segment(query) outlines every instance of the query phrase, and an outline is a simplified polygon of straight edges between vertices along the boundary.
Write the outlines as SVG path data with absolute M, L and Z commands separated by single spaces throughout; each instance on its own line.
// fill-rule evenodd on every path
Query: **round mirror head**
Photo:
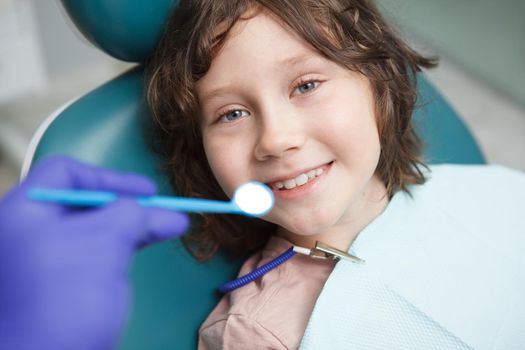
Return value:
M 256 216 L 261 216 L 266 214 L 273 208 L 274 202 L 274 197 L 271 189 L 262 183 L 254 181 L 243 184 L 236 189 L 233 198 L 234 203 L 245 213 Z

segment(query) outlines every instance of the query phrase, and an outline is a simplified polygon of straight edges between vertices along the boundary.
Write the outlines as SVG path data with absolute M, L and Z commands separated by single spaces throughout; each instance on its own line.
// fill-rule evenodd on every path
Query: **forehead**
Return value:
M 197 87 L 199 94 L 211 84 L 218 81 L 226 83 L 244 77 L 250 73 L 274 71 L 277 73 L 288 70 L 290 66 L 325 59 L 296 33 L 267 13 L 262 11 L 247 19 L 240 19 L 230 31 L 223 45 L 213 58 L 210 68 L 204 77 L 199 80 Z

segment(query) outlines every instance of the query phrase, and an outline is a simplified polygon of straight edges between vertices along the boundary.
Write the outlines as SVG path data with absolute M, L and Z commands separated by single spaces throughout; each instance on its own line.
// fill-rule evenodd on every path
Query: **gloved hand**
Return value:
M 135 250 L 148 244 L 178 236 L 184 232 L 189 222 L 187 215 L 167 210 L 141 207 L 131 198 L 120 199 L 105 207 L 87 209 L 70 208 L 56 204 L 37 202 L 26 198 L 27 189 L 34 187 L 84 189 L 116 192 L 122 195 L 154 195 L 155 186 L 144 177 L 116 172 L 84 164 L 65 157 L 53 157 L 38 165 L 22 184 L 10 191 L 0 202 L 0 349 L 110 349 L 115 345 L 126 321 L 130 295 L 127 273 Z

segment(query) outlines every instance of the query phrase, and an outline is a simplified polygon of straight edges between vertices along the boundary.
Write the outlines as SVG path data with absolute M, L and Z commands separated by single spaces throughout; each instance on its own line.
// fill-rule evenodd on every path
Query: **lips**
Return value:
M 289 190 L 306 184 L 310 181 L 321 175 L 324 171 L 332 162 L 330 162 L 322 165 L 293 173 L 293 175 L 289 175 L 284 177 L 280 177 L 265 184 L 269 186 L 274 190 Z
M 270 183 L 276 201 L 288 201 L 297 200 L 308 197 L 320 188 L 322 187 L 328 174 L 331 172 L 332 168 L 333 161 L 308 171 L 322 169 L 319 175 L 315 175 L 315 178 L 310 179 L 305 183 L 301 185 L 294 183 L 295 187 L 289 188 L 289 189 L 283 186 L 280 190 L 276 188 L 278 181 Z M 280 181 L 284 184 L 286 180 L 291 180 L 295 182 L 295 179 L 305 173 L 303 172 L 296 176 L 295 178 L 287 179 L 284 181 Z

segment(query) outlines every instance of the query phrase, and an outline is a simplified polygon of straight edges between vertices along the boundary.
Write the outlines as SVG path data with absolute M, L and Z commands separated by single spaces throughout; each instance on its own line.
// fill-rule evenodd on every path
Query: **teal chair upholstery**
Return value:
M 57 154 L 69 155 L 77 159 L 109 168 L 143 174 L 154 179 L 163 194 L 173 193 L 164 174 L 160 172 L 159 161 L 149 149 L 144 130 L 150 120 L 143 94 L 143 62 L 151 52 L 158 39 L 168 15 L 177 2 L 169 0 L 62 0 L 64 7 L 84 35 L 97 46 L 118 58 L 139 63 L 136 67 L 117 77 L 71 103 L 55 117 L 38 140 L 34 153 L 28 154 L 28 161 L 33 165 L 46 156 Z M 196 347 L 197 329 L 216 303 L 219 297 L 215 290 L 219 284 L 234 277 L 241 262 L 229 260 L 220 255 L 208 263 L 196 263 L 178 242 L 167 242 L 143 250 L 136 255 L 130 276 L 134 290 L 134 298 L 129 323 L 119 344 L 119 349 L 190 349 Z M 424 157 L 431 163 L 484 163 L 484 159 L 474 139 L 456 114 L 425 78 L 420 76 L 420 103 L 424 105 L 415 114 L 418 130 L 427 144 Z

